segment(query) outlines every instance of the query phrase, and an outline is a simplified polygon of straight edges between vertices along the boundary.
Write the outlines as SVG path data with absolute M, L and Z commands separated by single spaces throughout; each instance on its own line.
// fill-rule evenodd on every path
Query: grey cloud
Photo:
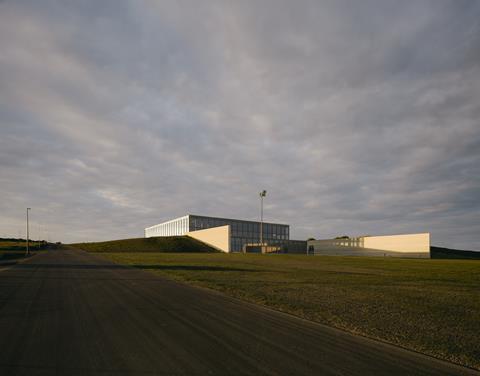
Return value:
M 432 231 L 434 244 L 479 249 L 479 190 L 480 38 L 480 4 L 476 1 L 369 1 L 365 2 L 343 1 L 257 1 L 235 2 L 151 1 L 59 2 L 9 1 L 0 3 L 0 185 L 3 200 L 0 205 L 0 235 L 16 235 L 23 227 L 23 208 L 30 205 L 39 229 L 49 229 L 52 238 L 65 241 L 90 240 L 141 236 L 143 227 L 187 212 L 246 218 L 258 217 L 257 190 L 267 188 L 266 219 L 290 223 L 294 238 L 421 231 Z

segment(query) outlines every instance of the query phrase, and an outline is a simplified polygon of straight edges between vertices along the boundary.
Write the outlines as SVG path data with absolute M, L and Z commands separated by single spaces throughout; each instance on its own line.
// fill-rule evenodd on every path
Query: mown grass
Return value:
M 195 285 L 216 289 L 234 297 L 261 304 L 308 319 L 336 327 L 354 333 L 378 339 L 464 365 L 480 369 L 480 262 L 457 260 L 414 260 L 391 258 L 344 257 L 277 255 L 133 253 L 110 253 L 103 256 L 120 264 L 131 265 Z
M 101 242 L 79 243 L 69 245 L 75 247 L 91 252 L 98 252 L 102 253 L 115 252 L 168 252 L 191 253 L 191 252 L 204 253 L 218 252 L 218 251 L 201 242 L 186 236 L 173 236 L 171 237 L 134 238 Z

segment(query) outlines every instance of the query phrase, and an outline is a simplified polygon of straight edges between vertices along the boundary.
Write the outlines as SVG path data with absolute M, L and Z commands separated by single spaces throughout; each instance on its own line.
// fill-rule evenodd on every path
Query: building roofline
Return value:
M 171 222 L 187 217 L 196 217 L 212 219 L 229 220 L 241 222 L 252 223 L 260 223 L 260 221 L 230 218 L 220 217 L 209 216 L 194 214 L 189 213 L 189 214 L 168 220 L 145 228 L 144 230 L 149 230 L 147 229 L 153 228 L 159 225 Z M 278 223 L 274 222 L 265 222 L 265 221 L 262 223 L 271 225 L 290 226 L 289 224 Z
M 260 221 L 258 220 L 248 220 L 232 218 L 220 217 L 209 216 L 203 215 L 193 214 L 189 213 L 188 216 L 198 217 L 215 219 L 230 220 L 232 220 L 242 222 L 256 223 L 260 223 Z M 291 226 L 288 224 L 281 223 L 275 222 L 269 222 L 263 221 L 264 224 L 272 224 L 286 226 Z
M 188 217 L 189 217 L 188 213 L 187 215 L 185 215 L 175 218 L 162 222 L 159 223 L 145 228 L 145 230 L 158 226 L 158 225 L 167 223 L 171 222 Z

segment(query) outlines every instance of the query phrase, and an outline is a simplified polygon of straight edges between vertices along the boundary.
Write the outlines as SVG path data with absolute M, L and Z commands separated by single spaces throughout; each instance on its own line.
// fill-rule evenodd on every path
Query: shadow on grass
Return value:
M 57 263 L 59 264 L 51 263 L 34 263 L 30 264 L 20 264 L 16 266 L 16 268 L 25 269 L 73 269 L 96 270 L 102 270 L 127 269 L 130 267 L 141 269 L 159 270 L 194 271 L 211 271 L 234 272 L 257 272 L 262 270 L 256 270 L 240 268 L 215 266 L 205 266 L 183 265 L 155 265 L 133 264 L 129 265 L 107 264 L 71 264 Z
M 2 246 L 0 249 L 0 251 L 11 252 L 25 252 L 26 248 L 24 245 L 20 246 L 14 246 L 11 245 L 7 246 Z
M 214 266 L 178 265 L 152 265 L 134 264 L 130 265 L 140 269 L 167 270 L 183 271 L 207 271 L 236 272 L 258 272 L 263 270 L 252 269 L 238 268 L 230 267 Z
M 127 266 L 112 264 L 107 264 L 103 265 L 97 264 L 60 264 L 62 263 L 57 264 L 37 263 L 32 263 L 30 264 L 20 264 L 16 266 L 16 268 L 25 269 L 87 269 L 91 269 L 95 270 L 100 269 L 127 269 Z
M 0 253 L 0 261 L 7 261 L 16 260 L 21 258 L 25 258 L 25 252 L 7 252 L 3 253 Z

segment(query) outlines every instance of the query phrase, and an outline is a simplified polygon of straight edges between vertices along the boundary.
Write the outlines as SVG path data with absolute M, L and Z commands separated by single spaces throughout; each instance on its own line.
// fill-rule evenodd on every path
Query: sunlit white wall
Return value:
M 149 227 L 145 229 L 145 238 L 154 237 L 174 236 L 178 236 L 185 235 L 189 230 L 189 215 L 178 218 L 159 224 Z

